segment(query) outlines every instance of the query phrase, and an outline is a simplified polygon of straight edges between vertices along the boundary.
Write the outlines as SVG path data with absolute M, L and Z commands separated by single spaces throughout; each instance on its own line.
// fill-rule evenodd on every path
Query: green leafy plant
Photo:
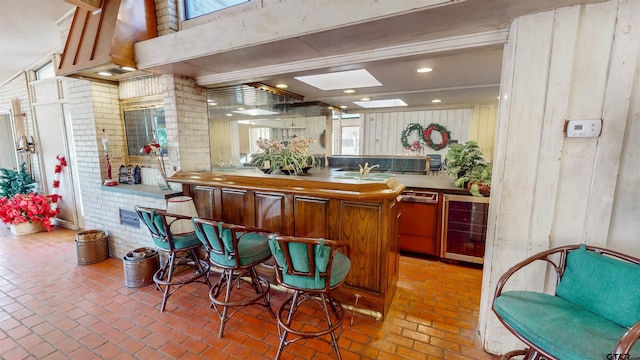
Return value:
M 447 174 L 455 178 L 455 186 L 461 188 L 469 187 L 470 193 L 475 196 L 483 196 L 480 190 L 489 190 L 491 183 L 492 169 L 492 165 L 486 162 L 479 148 L 478 144 L 474 141 L 469 141 L 463 144 L 451 144 L 450 149 L 446 156 Z
M 316 160 L 314 156 L 309 153 L 308 147 L 313 141 L 313 139 L 301 138 L 294 138 L 285 145 L 282 141 L 274 139 L 258 139 L 257 144 L 262 151 L 254 156 L 252 162 L 254 166 L 266 172 L 278 172 L 298 174 L 316 165 Z
M 20 167 L 20 171 L 12 170 L 13 169 L 0 168 L 0 197 L 11 198 L 18 194 L 27 194 L 35 191 L 35 181 L 26 170 L 26 166 L 23 162 Z

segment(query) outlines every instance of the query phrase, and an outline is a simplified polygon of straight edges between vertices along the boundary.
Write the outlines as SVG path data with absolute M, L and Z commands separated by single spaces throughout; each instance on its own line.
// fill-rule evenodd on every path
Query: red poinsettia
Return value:
M 45 228 L 49 231 L 53 230 L 53 225 L 51 219 L 60 213 L 59 209 L 51 210 L 51 198 L 40 194 L 31 193 L 29 194 L 20 194 L 8 199 L 0 196 L 0 220 L 6 223 L 17 224 L 27 222 L 41 222 Z

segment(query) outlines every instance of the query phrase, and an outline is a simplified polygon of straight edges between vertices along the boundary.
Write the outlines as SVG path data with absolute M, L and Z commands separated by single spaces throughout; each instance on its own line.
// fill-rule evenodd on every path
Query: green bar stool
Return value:
M 198 237 L 209 253 L 212 264 L 222 269 L 222 273 L 217 284 L 212 287 L 209 294 L 211 305 L 217 310 L 220 320 L 219 338 L 223 337 L 225 324 L 236 312 L 249 305 L 254 304 L 264 306 L 275 319 L 275 315 L 270 305 L 270 299 L 269 295 L 270 285 L 266 279 L 258 276 L 255 266 L 265 262 L 271 258 L 271 253 L 266 235 L 269 231 L 261 229 L 228 224 L 216 221 L 197 218 L 193 218 L 193 223 Z M 231 299 L 231 294 L 234 287 L 238 289 L 243 276 L 248 276 L 249 281 L 255 292 L 254 296 L 245 297 L 237 299 Z M 223 289 L 225 290 L 224 299 L 219 299 Z M 237 308 L 230 313 L 229 308 Z M 220 312 L 219 306 L 223 309 Z
M 168 258 L 164 264 L 153 276 L 153 280 L 158 288 L 163 292 L 163 297 L 160 312 L 164 311 L 168 297 L 184 285 L 193 282 L 202 282 L 211 287 L 208 277 L 210 267 L 207 261 L 198 259 L 196 249 L 202 246 L 195 232 L 175 235 L 170 230 L 171 223 L 177 220 L 191 219 L 181 215 L 168 213 L 163 210 L 136 206 L 135 210 L 142 222 L 148 229 L 156 247 L 169 253 Z M 194 268 L 192 273 L 184 272 L 174 277 L 176 269 L 183 265 Z M 177 256 L 185 252 L 187 256 Z M 173 290 L 169 289 L 173 286 Z
M 285 287 L 293 290 L 293 295 L 282 304 L 278 311 L 277 317 L 280 342 L 276 356 L 279 360 L 285 347 L 292 343 L 303 339 L 316 338 L 328 342 L 335 349 L 338 359 L 341 359 L 336 331 L 342 326 L 344 312 L 340 303 L 331 296 L 331 291 L 343 284 L 350 270 L 351 264 L 348 256 L 349 250 L 348 245 L 328 240 L 271 235 L 269 243 L 270 249 L 276 261 L 276 277 L 278 282 Z M 317 331 L 304 330 L 306 325 L 295 321 L 296 312 L 302 303 L 307 301 L 314 301 L 319 304 L 325 316 L 326 324 L 317 325 Z M 297 335 L 295 339 L 287 340 L 289 334 Z M 329 333 L 331 340 L 324 338 Z

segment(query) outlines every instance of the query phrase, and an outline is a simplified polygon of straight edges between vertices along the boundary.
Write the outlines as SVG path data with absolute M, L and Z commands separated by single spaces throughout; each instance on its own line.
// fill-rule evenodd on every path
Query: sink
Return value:
M 340 175 L 336 175 L 331 177 L 333 179 L 346 179 L 350 180 L 373 181 L 385 181 L 389 178 L 394 176 L 391 174 L 377 174 L 377 176 L 373 174 L 371 174 L 366 178 L 361 179 L 359 173 L 355 172 L 347 172 L 345 173 Z
M 365 179 L 387 179 L 395 176 L 394 174 L 386 173 L 369 173 L 368 177 Z M 342 176 L 343 176 L 359 178 L 360 176 L 359 172 L 346 172 L 341 175 Z

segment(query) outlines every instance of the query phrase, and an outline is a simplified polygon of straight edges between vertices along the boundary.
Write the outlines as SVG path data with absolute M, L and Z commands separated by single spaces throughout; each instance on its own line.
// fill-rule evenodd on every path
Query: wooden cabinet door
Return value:
M 256 226 L 260 228 L 264 229 L 284 235 L 288 235 L 286 230 L 287 212 L 286 195 L 278 193 L 271 193 L 255 192 L 255 202 Z
M 351 246 L 351 270 L 346 281 L 347 285 L 350 285 L 379 293 L 381 289 L 381 261 L 380 252 L 384 250 L 381 249 L 380 238 L 384 234 L 380 234 L 381 222 L 381 205 L 377 204 L 370 204 L 343 202 L 341 210 L 342 219 L 341 240 L 345 242 Z
M 192 186 L 191 197 L 193 198 L 196 209 L 199 217 L 210 219 L 216 219 L 214 211 L 215 188 L 211 187 L 203 186 Z
M 223 188 L 221 192 L 221 205 L 222 209 L 221 216 L 221 220 L 228 223 L 247 226 L 255 226 L 254 209 L 254 203 L 250 201 L 248 192 L 244 190 L 240 190 Z
M 438 204 L 407 202 L 401 202 L 401 214 L 399 225 L 399 239 L 400 249 L 430 255 L 437 255 L 437 232 Z
M 328 199 L 305 197 L 296 196 L 294 199 L 294 235 L 302 237 L 327 238 L 329 201 Z

